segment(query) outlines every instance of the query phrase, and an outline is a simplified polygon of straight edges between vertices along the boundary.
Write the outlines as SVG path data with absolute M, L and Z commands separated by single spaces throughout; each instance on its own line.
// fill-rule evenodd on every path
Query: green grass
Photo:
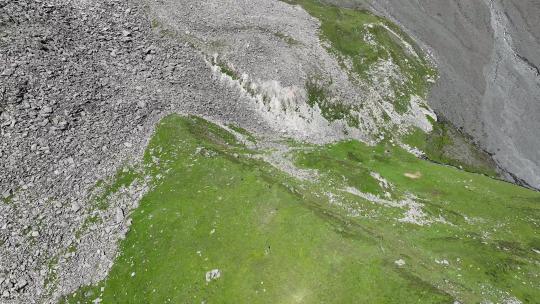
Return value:
M 419 149 L 424 152 L 427 158 L 432 161 L 457 167 L 470 172 L 478 173 L 493 177 L 498 177 L 496 170 L 496 165 L 490 155 L 478 148 L 469 137 L 461 133 L 451 124 L 445 121 L 432 121 L 433 131 L 428 134 L 418 129 L 405 136 L 404 141 L 408 144 Z
M 281 32 L 275 32 L 274 35 L 275 36 L 278 38 L 282 40 L 290 46 L 295 46 L 300 44 L 300 42 L 289 36 Z
M 391 85 L 396 95 L 393 101 L 396 112 L 403 113 L 408 110 L 411 96 L 416 95 L 422 97 L 426 97 L 430 86 L 427 80 L 436 76 L 436 71 L 426 59 L 422 51 L 409 36 L 390 21 L 364 10 L 348 9 L 326 4 L 315 0 L 290 0 L 284 2 L 301 5 L 307 12 L 321 21 L 320 36 L 331 44 L 329 51 L 336 55 L 345 68 L 344 62 L 349 59 L 352 63 L 352 68 L 350 72 L 364 79 L 368 84 L 372 84 L 372 80 L 368 72 L 379 60 L 391 60 L 398 66 L 404 80 L 391 79 Z M 369 43 L 365 38 L 368 34 L 372 37 L 374 43 Z M 405 43 L 411 46 L 412 52 L 406 47 Z
M 116 172 L 116 173 L 112 178 L 104 180 L 98 180 L 90 192 L 91 192 L 89 200 L 92 204 L 90 206 L 88 211 L 89 213 L 84 220 L 81 225 L 76 231 L 74 237 L 79 240 L 85 233 L 88 233 L 89 228 L 93 225 L 102 221 L 101 217 L 94 212 L 99 211 L 103 211 L 109 208 L 111 199 L 113 199 L 113 195 L 117 193 L 121 189 L 130 187 L 135 182 L 141 180 L 142 176 L 140 171 L 141 169 L 134 166 L 124 166 Z
M 58 264 L 58 256 L 54 257 L 50 260 L 49 261 L 47 265 L 47 276 L 45 277 L 44 284 L 45 287 L 48 287 L 52 285 L 56 285 L 58 280 L 58 275 L 56 271 L 56 267 Z
M 66 303 L 89 303 L 98 297 L 105 303 L 440 303 L 451 303 L 456 299 L 470 304 L 486 300 L 501 302 L 508 292 L 526 303 L 532 303 L 540 297 L 540 255 L 532 251 L 540 248 L 540 194 L 486 177 L 421 160 L 392 145 L 369 147 L 353 140 L 325 146 L 295 144 L 294 156 L 299 167 L 318 170 L 320 177 L 317 181 L 301 181 L 287 175 L 268 164 L 250 157 L 251 153 L 222 128 L 198 118 L 172 115 L 161 121 L 146 151 L 144 165 L 149 175 L 163 174 L 132 215 L 133 223 L 108 277 L 97 285 L 84 287 L 60 301 Z M 447 222 L 423 226 L 400 222 L 405 209 L 378 205 L 340 190 L 348 186 L 379 195 L 384 191 L 369 173 L 376 171 L 392 184 L 391 196 L 397 199 L 410 193 L 416 195 L 428 217 L 443 216 Z M 205 272 L 219 268 L 222 277 L 210 282 L 205 282 Z M 420 178 L 412 179 L 404 176 L 409 172 L 420 172 Z M 393 262 L 401 258 L 407 263 L 400 268 Z M 449 261 L 448 267 L 435 262 L 444 259 Z
M 103 220 L 97 215 L 92 215 L 87 217 L 86 217 L 82 224 L 79 228 L 75 233 L 75 235 L 76 239 L 80 239 L 81 236 L 87 231 L 89 227 L 97 223 L 99 223 Z
M 12 203 L 13 202 L 14 194 L 15 193 L 11 193 L 5 197 L 0 197 L 0 202 L 1 202 L 7 205 Z
M 92 200 L 95 202 L 97 209 L 104 210 L 108 208 L 109 204 L 109 196 L 117 192 L 121 188 L 125 187 L 129 187 L 132 183 L 141 178 L 141 176 L 137 169 L 133 167 L 126 166 L 119 170 L 115 175 L 110 181 L 98 181 L 95 186 L 102 191 Z
M 228 65 L 222 62 L 218 62 L 217 64 L 223 74 L 227 75 L 233 79 L 234 80 L 239 80 L 240 78 L 235 71 L 231 69 Z
M 399 246 L 391 250 L 405 256 L 411 270 L 435 286 L 445 286 L 444 290 L 455 290 L 458 298 L 466 303 L 477 303 L 487 299 L 500 302 L 504 297 L 500 292 L 506 291 L 527 303 L 533 303 L 540 295 L 539 291 L 540 280 L 538 276 L 540 255 L 533 250 L 538 250 L 540 207 L 540 194 L 535 192 L 477 174 L 470 173 L 420 160 L 398 148 L 386 146 L 369 147 L 354 141 L 323 147 L 317 150 L 301 153 L 298 157 L 298 164 L 305 168 L 310 168 L 325 172 L 326 185 L 317 185 L 328 192 L 336 188 L 336 184 L 341 179 L 342 186 L 364 187 L 363 191 L 369 191 L 375 187 L 369 179 L 365 182 L 352 172 L 376 171 L 393 184 L 393 197 L 412 193 L 422 202 L 426 213 L 434 217 L 443 216 L 449 224 L 434 224 L 428 228 L 400 227 L 390 220 L 393 215 L 390 210 L 370 210 L 374 207 L 369 205 L 368 213 L 376 225 L 377 234 L 384 240 L 384 246 Z M 434 263 L 435 259 L 447 259 L 451 264 L 446 267 Z M 408 178 L 404 175 L 411 172 L 421 172 L 421 177 L 417 179 Z M 481 286 L 492 291 L 489 295 L 484 294 Z M 362 220 L 364 226 L 372 226 Z M 336 173 L 342 177 L 337 179 Z
M 344 119 L 350 127 L 359 127 L 359 123 L 358 116 L 353 113 L 354 107 L 350 105 L 342 104 L 344 103 L 329 100 L 329 94 L 325 88 L 325 86 L 320 84 L 315 79 L 311 79 L 306 82 L 307 102 L 311 107 L 315 107 L 317 105 L 321 111 L 321 115 L 330 122 Z
M 390 146 L 368 147 L 357 142 L 352 141 L 337 144 L 301 154 L 298 160 L 299 165 L 324 171 L 329 164 L 324 159 L 331 159 L 337 166 L 331 171 L 333 175 L 339 170 L 376 171 L 394 185 L 394 195 L 413 193 L 425 206 L 425 211 L 432 216 L 443 216 L 450 224 L 446 225 L 436 224 L 429 228 L 415 229 L 399 229 L 399 244 L 403 246 L 399 251 L 410 261 L 416 273 L 432 282 L 450 282 L 448 289 L 459 290 L 460 299 L 466 303 L 476 303 L 486 299 L 499 302 L 503 298 L 494 291 L 508 291 L 526 303 L 531 303 L 540 296 L 538 292 L 539 281 L 537 275 L 540 255 L 533 250 L 538 250 L 538 219 L 540 215 L 540 194 L 506 183 L 494 180 L 482 175 L 474 174 L 420 160 L 401 150 Z M 394 225 L 388 225 L 388 213 L 379 214 L 372 218 L 379 223 L 378 229 L 388 245 L 389 239 L 396 238 Z M 344 175 L 343 185 L 356 186 L 357 179 Z M 434 265 L 433 260 L 443 258 L 450 261 L 450 267 Z M 489 286 L 494 293 L 492 297 L 482 296 L 482 285 Z M 404 173 L 421 172 L 421 177 L 415 180 L 408 178 Z M 336 178 L 331 179 L 335 181 L 328 190 L 336 187 Z M 363 187 L 370 186 L 368 180 Z M 351 161 L 358 165 L 351 165 Z
M 326 4 L 322 1 L 310 0 L 293 0 L 284 2 L 300 5 L 309 13 L 321 21 L 320 35 L 322 39 L 330 42 L 331 47 L 329 51 L 335 54 L 341 60 L 349 59 L 352 63 L 352 72 L 372 84 L 368 72 L 377 61 L 390 59 L 396 64 L 405 78 L 404 83 L 391 79 L 391 86 L 396 96 L 388 102 L 392 102 L 397 113 L 405 113 L 409 108 L 411 95 L 415 95 L 426 98 L 430 87 L 428 80 L 436 78 L 436 71 L 424 56 L 422 51 L 409 36 L 396 25 L 381 17 L 374 15 L 368 11 L 342 8 Z M 476 147 L 470 139 L 460 133 L 448 123 L 433 122 L 434 132 L 426 133 L 418 130 L 409 135 L 405 140 L 425 152 L 428 158 L 433 161 L 462 168 L 468 171 L 496 177 L 495 165 L 490 156 Z M 312 107 L 316 105 L 320 108 L 323 116 L 329 121 L 345 119 L 350 127 L 357 127 L 361 124 L 354 112 L 361 110 L 352 105 L 348 105 L 330 100 L 330 93 L 326 90 L 327 85 L 310 79 L 306 84 L 308 98 L 307 102 Z M 371 35 L 374 43 L 370 44 L 365 40 L 366 35 Z M 415 55 L 405 47 L 403 41 L 412 47 Z M 466 155 L 457 148 L 465 149 Z
M 152 29 L 155 29 L 161 26 L 161 24 L 158 20 L 154 18 L 154 19 L 151 20 L 151 24 L 150 24 Z
M 237 132 L 242 135 L 248 140 L 253 143 L 257 143 L 257 139 L 249 132 L 243 128 L 235 125 L 229 125 L 229 129 L 230 127 L 233 131 Z

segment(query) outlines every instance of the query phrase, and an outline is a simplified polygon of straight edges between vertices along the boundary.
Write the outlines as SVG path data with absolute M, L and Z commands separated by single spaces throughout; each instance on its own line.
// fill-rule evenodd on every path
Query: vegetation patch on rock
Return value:
M 394 24 L 386 19 L 375 15 L 368 11 L 344 8 L 325 4 L 319 1 L 307 0 L 291 0 L 286 2 L 299 5 L 321 22 L 321 40 L 329 42 L 329 50 L 336 55 L 344 67 L 364 81 L 373 86 L 378 86 L 377 82 L 383 81 L 374 76 L 375 72 L 381 75 L 390 71 L 381 71 L 386 61 L 398 67 L 397 73 L 386 75 L 389 87 L 393 92 L 392 101 L 397 112 L 404 113 L 408 110 L 411 96 L 415 95 L 423 98 L 427 97 L 430 84 L 436 78 L 437 74 L 431 63 L 425 57 L 422 51 L 411 38 Z

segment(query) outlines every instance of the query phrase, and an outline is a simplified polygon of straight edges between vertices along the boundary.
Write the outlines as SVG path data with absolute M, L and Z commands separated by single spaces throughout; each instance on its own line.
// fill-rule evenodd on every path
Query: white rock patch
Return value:
M 219 279 L 221 277 L 221 273 L 219 269 L 213 269 L 213 270 L 206 272 L 205 278 L 207 283 L 213 280 Z
M 422 209 L 423 205 L 415 200 L 418 199 L 413 194 L 408 194 L 404 199 L 397 201 L 384 199 L 376 195 L 369 193 L 364 193 L 353 187 L 348 187 L 342 191 L 344 191 L 367 200 L 373 203 L 396 208 L 405 208 L 406 210 L 402 218 L 398 219 L 399 222 L 409 223 L 423 226 L 438 222 L 439 223 L 447 223 L 445 219 L 440 216 L 437 218 L 433 218 L 427 215 Z

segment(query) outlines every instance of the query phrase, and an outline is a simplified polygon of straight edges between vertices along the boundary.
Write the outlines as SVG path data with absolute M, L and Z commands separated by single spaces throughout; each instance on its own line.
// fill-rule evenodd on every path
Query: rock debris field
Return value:
M 198 51 L 186 43 L 178 43 L 153 34 L 142 6 L 121 1 L 1 1 L 0 6 L 0 60 L 1 64 L 0 99 L 0 194 L 9 204 L 0 204 L 0 273 L 1 301 L 20 303 L 40 302 L 104 276 L 115 253 L 116 241 L 124 233 L 127 225 L 122 216 L 116 216 L 114 207 L 105 217 L 118 220 L 92 226 L 92 235 L 81 239 L 80 253 L 73 258 L 64 249 L 76 242 L 75 233 L 87 215 L 86 205 L 90 189 L 98 180 L 114 174 L 121 164 L 140 157 L 156 122 L 167 113 L 175 112 L 196 114 L 222 121 L 241 121 L 263 130 L 266 126 L 258 124 L 257 115 L 241 105 L 245 102 L 240 94 L 217 80 Z M 52 296 L 44 285 L 50 276 L 62 277 Z M 127 212 L 131 207 L 129 200 L 116 207 Z M 51 269 L 48 265 L 53 257 L 57 262 Z

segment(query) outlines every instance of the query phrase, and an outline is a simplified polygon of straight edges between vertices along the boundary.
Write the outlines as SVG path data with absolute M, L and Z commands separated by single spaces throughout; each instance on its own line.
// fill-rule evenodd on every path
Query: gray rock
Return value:
M 116 208 L 115 215 L 115 219 L 117 223 L 122 223 L 124 220 L 124 211 L 120 208 Z
M 139 102 L 138 100 L 137 106 L 140 108 L 145 108 L 147 104 L 146 101 L 142 100 L 140 100 Z
M 75 213 L 76 212 L 80 210 L 81 208 L 81 207 L 78 203 L 74 202 L 71 206 L 71 211 Z
M 28 285 L 28 283 L 26 279 L 22 278 L 20 278 L 19 280 L 18 278 L 17 284 L 16 282 L 15 288 L 18 290 L 22 289 Z
M 5 190 L 2 194 L 3 199 L 7 199 L 8 198 L 12 195 L 12 190 L 10 189 L 6 189 L 8 190 Z
M 53 111 L 52 107 L 46 106 L 42 108 L 41 113 L 42 116 L 46 117 L 50 116 L 50 115 Z
M 0 75 L 1 76 L 10 76 L 14 73 L 14 69 L 12 68 L 8 68 L 4 70 Z
M 219 269 L 215 269 L 208 271 L 205 276 L 206 282 L 209 282 L 213 280 L 219 279 L 221 277 L 221 273 Z

